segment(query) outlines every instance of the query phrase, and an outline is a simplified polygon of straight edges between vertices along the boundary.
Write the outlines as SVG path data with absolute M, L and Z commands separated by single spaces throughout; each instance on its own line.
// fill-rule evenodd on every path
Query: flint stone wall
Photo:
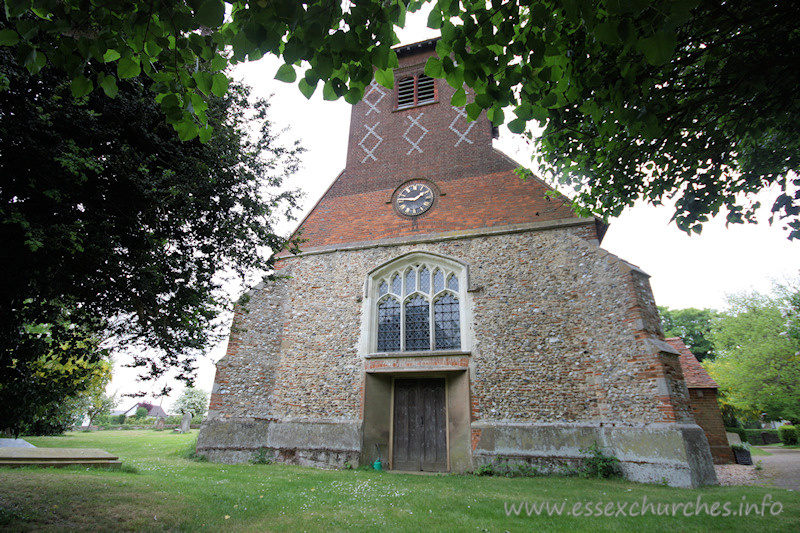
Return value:
M 626 424 L 679 423 L 694 424 L 680 370 L 675 374 L 671 359 L 677 356 L 645 342 L 661 334 L 646 274 L 587 241 L 585 227 L 575 226 L 548 230 L 472 237 L 434 242 L 382 245 L 285 258 L 277 281 L 253 289 L 247 309 L 238 309 L 227 354 L 218 364 L 208 422 L 197 448 L 201 451 L 250 450 L 268 446 L 265 430 L 240 445 L 223 442 L 223 421 L 258 420 L 260 425 L 289 421 L 295 424 L 341 423 L 358 424 L 361 418 L 363 353 L 359 353 L 365 280 L 370 270 L 408 252 L 424 251 L 449 257 L 470 265 L 468 303 L 472 311 L 472 324 L 462 324 L 472 336 L 470 372 L 474 447 L 480 440 L 480 423 L 506 422 L 536 424 L 612 422 Z M 346 447 L 330 445 L 332 453 L 358 451 L 357 436 Z

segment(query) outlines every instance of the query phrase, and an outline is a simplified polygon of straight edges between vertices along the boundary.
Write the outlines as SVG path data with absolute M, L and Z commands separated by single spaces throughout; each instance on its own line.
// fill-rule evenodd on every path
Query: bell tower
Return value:
M 497 228 L 522 224 L 572 221 L 587 228 L 587 239 L 598 240 L 594 219 L 577 218 L 565 200 L 545 196 L 551 188 L 534 178 L 524 182 L 513 172 L 520 165 L 492 147 L 495 129 L 483 113 L 476 121 L 469 121 L 464 107 L 453 106 L 450 102 L 456 90 L 444 80 L 424 75 L 425 62 L 435 51 L 435 39 L 396 48 L 400 66 L 394 71 L 395 87 L 390 90 L 373 81 L 361 101 L 352 108 L 346 167 L 301 225 L 305 250 L 407 237 Z M 472 100 L 473 94 L 467 89 L 467 102 Z

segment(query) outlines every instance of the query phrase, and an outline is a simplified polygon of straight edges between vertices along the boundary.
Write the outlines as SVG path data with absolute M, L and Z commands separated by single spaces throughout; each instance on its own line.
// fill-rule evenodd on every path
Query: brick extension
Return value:
M 728 442 L 717 399 L 718 384 L 711 377 L 684 343 L 680 337 L 666 338 L 667 342 L 680 352 L 680 361 L 685 381 L 690 393 L 690 402 L 696 422 L 704 431 L 708 440 L 714 462 L 718 464 L 726 464 L 735 463 L 735 458 Z

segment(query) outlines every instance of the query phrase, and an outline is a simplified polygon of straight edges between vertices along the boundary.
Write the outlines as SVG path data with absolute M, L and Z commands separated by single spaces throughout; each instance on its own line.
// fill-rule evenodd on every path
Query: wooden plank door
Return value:
M 393 468 L 399 470 L 447 471 L 446 415 L 445 398 L 445 379 L 440 379 L 395 379 L 394 415 Z

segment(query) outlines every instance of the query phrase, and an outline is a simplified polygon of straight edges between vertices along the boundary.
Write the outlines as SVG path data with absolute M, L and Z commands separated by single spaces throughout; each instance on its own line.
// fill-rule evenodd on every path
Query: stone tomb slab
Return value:
M 0 438 L 0 448 L 4 448 L 8 447 L 15 448 L 34 448 L 36 447 L 23 439 L 15 438 Z
M 103 450 L 90 448 L 7 448 L 0 448 L 0 466 L 35 466 L 60 467 L 76 465 L 83 466 L 96 466 L 110 468 L 118 468 L 121 464 L 117 456 Z

